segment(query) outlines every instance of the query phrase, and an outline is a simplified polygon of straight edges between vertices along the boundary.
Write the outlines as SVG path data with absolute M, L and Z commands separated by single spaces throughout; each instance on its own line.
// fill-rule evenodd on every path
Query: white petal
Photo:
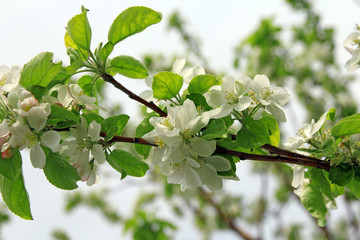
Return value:
M 206 95 L 206 99 L 209 105 L 213 107 L 217 107 L 221 106 L 226 103 L 225 95 L 222 91 L 216 90 L 212 90 Z
M 214 167 L 208 164 L 204 164 L 201 168 L 197 169 L 197 171 L 204 185 L 205 185 L 212 191 L 220 191 L 222 188 L 223 184 L 222 179 L 218 176 L 216 171 Z
M 94 121 L 91 122 L 88 129 L 88 134 L 91 140 L 96 141 L 98 140 L 100 136 L 101 126 L 101 125 L 94 120 Z
M 278 121 L 282 122 L 286 122 L 286 117 L 284 112 L 281 107 L 273 103 L 269 105 L 266 108 L 267 111 L 275 117 Z
M 31 127 L 35 129 L 36 133 L 37 132 L 44 128 L 47 120 L 48 114 L 42 107 L 38 106 L 37 107 L 33 107 L 29 110 L 27 118 Z
M 238 102 L 235 106 L 234 104 L 234 109 L 238 111 L 242 111 L 250 107 L 252 101 L 250 97 L 246 96 L 242 97 L 241 96 L 238 100 Z
M 184 177 L 182 182 L 181 183 L 181 191 L 185 191 L 187 188 L 194 189 L 198 187 L 202 186 L 202 182 L 200 177 L 196 171 L 194 169 L 190 168 L 186 168 L 184 171 Z
M 208 164 L 212 165 L 217 171 L 227 171 L 231 169 L 231 165 L 227 159 L 223 157 L 215 155 L 216 156 L 212 156 L 205 158 L 205 159 L 207 163 Z
M 251 87 L 250 87 L 252 91 L 253 91 L 261 97 L 263 97 L 263 88 L 269 88 L 270 86 L 270 82 L 267 76 L 265 75 L 256 75 L 251 83 Z
M 302 166 L 296 166 L 293 170 L 293 178 L 292 185 L 294 188 L 298 188 L 301 184 L 304 179 L 304 167 Z
M 216 142 L 214 141 L 207 141 L 203 139 L 198 137 L 193 137 L 195 138 L 192 138 L 190 142 L 191 142 L 190 145 L 192 149 L 195 152 L 200 156 L 205 157 L 209 157 L 215 151 L 216 147 Z
M 30 149 L 30 159 L 33 166 L 33 167 L 43 169 L 45 165 L 46 159 L 45 153 L 44 152 L 39 143 L 35 143 Z
M 51 130 L 43 133 L 40 138 L 43 145 L 49 148 L 54 152 L 58 152 L 60 149 L 60 143 L 61 137 L 59 133 L 55 131 Z
M 172 72 L 180 75 L 180 73 L 184 67 L 186 62 L 186 59 L 184 58 L 182 59 L 178 59 L 174 62 L 172 70 Z
M 271 88 L 273 89 L 271 90 L 275 92 L 267 98 L 268 101 L 272 101 L 282 106 L 283 105 L 287 103 L 289 101 L 290 97 L 288 93 L 284 88 L 278 87 Z
M 105 161 L 105 157 L 106 159 L 104 151 L 101 145 L 97 144 L 96 144 L 92 147 L 91 152 L 92 156 L 94 156 L 95 160 L 100 164 L 104 163 Z

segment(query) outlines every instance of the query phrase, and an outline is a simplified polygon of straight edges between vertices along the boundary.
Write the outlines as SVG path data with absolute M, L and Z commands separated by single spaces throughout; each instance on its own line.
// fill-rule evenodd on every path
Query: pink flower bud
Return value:
M 32 96 L 30 97 L 29 97 L 23 100 L 20 104 L 20 109 L 26 112 L 28 112 L 32 107 L 40 105 L 39 104 L 39 103 L 37 99 L 34 99 L 36 98 Z
M 1 157 L 4 159 L 8 159 L 12 157 L 13 155 L 13 153 L 11 149 L 9 149 L 5 150 L 5 151 L 1 153 Z

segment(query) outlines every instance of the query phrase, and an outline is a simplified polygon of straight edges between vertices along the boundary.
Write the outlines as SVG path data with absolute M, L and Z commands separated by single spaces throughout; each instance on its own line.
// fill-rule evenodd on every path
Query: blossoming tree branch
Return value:
M 133 57 L 122 55 L 110 58 L 113 48 L 126 38 L 138 33 L 161 21 L 161 13 L 145 7 L 132 7 L 119 14 L 110 27 L 106 44 L 100 43 L 95 50 L 91 50 L 91 29 L 85 8 L 68 22 L 65 37 L 65 43 L 70 60 L 69 66 L 53 62 L 53 54 L 49 52 L 40 53 L 22 67 L 0 67 L 0 146 L 1 150 L 0 167 L 0 184 L 3 200 L 13 213 L 25 219 L 32 219 L 29 200 L 25 185 L 20 151 L 30 149 L 30 162 L 36 168 L 42 169 L 49 182 L 59 188 L 69 190 L 77 188 L 77 181 L 84 181 L 89 186 L 96 182 L 98 165 L 106 163 L 121 174 L 121 178 L 128 176 L 143 177 L 149 169 L 148 162 L 159 166 L 169 183 L 180 185 L 181 190 L 205 186 L 211 191 L 221 191 L 224 179 L 237 180 L 236 165 L 240 160 L 249 160 L 285 163 L 293 168 L 293 187 L 306 209 L 317 219 L 320 225 L 325 225 L 328 208 L 335 205 L 335 198 L 343 194 L 345 186 L 360 196 L 359 140 L 356 134 L 360 133 L 360 115 L 356 114 L 335 122 L 335 109 L 329 109 L 319 120 L 304 124 L 295 137 L 291 137 L 286 143 L 281 144 L 279 122 L 286 122 L 286 116 L 282 108 L 291 98 L 284 88 L 272 86 L 267 76 L 259 74 L 252 78 L 245 76 L 236 78 L 231 76 L 220 77 L 209 74 L 200 66 L 188 66 L 185 59 L 175 60 L 171 71 L 163 71 L 151 76 L 143 63 Z M 97 83 L 107 82 L 130 98 L 147 107 L 148 113 L 137 127 L 134 137 L 122 137 L 130 116 L 122 114 L 105 118 L 100 115 L 97 97 Z M 352 70 L 358 66 L 359 34 L 352 34 L 346 42 L 348 50 L 352 46 L 353 58 L 345 65 Z M 119 75 L 129 78 L 144 79 L 149 88 L 139 95 L 133 93 Z M 134 143 L 136 154 L 115 147 L 116 142 Z M 81 78 L 75 78 L 81 72 Z

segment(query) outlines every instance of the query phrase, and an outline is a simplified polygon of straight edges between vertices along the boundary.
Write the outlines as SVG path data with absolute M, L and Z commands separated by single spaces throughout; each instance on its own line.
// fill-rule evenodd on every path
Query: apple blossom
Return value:
M 282 122 L 286 122 L 286 117 L 284 112 L 281 107 L 281 106 L 286 104 L 289 100 L 289 95 L 285 89 L 280 87 L 276 87 L 270 88 L 270 82 L 267 76 L 263 75 L 256 75 L 251 83 L 250 88 L 254 93 L 254 96 L 258 102 L 260 104 L 271 114 L 278 120 Z
M 89 171 L 92 171 L 93 160 L 100 164 L 105 163 L 105 154 L 102 146 L 98 142 L 100 139 L 100 135 L 101 125 L 94 121 L 92 121 L 88 127 L 85 118 L 81 117 L 81 122 L 75 125 L 75 129 L 73 128 L 70 129 L 70 134 L 73 139 L 65 141 L 64 142 L 61 147 L 60 152 L 62 154 L 69 157 L 69 161 L 77 170 L 83 181 L 87 180 L 89 176 Z
M 0 93 L 6 93 L 10 92 L 17 87 L 20 79 L 21 67 L 19 66 L 13 66 L 10 68 L 6 66 L 2 65 L 0 67 Z
M 243 77 L 237 80 L 230 76 L 224 76 L 221 86 L 213 86 L 210 90 L 205 96 L 210 106 L 215 107 L 220 107 L 221 111 L 214 117 L 219 118 L 224 117 L 230 114 L 234 110 L 238 111 L 242 111 L 250 107 L 251 103 L 251 98 L 245 95 L 248 93 L 251 80 L 249 77 Z

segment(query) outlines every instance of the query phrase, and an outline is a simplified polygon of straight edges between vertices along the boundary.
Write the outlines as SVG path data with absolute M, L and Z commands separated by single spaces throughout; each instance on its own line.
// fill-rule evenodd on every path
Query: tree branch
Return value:
M 257 161 L 276 162 L 295 164 L 305 166 L 313 167 L 326 170 L 329 171 L 330 167 L 330 162 L 317 159 L 315 160 L 311 160 L 307 158 L 291 156 L 271 155 L 269 155 L 271 156 L 246 153 L 228 149 L 217 147 L 216 151 L 215 152 L 226 155 L 237 157 L 241 159 L 242 160 L 253 160 Z
M 142 98 L 125 87 L 120 83 L 114 79 L 111 75 L 104 73 L 101 76 L 105 81 L 110 83 L 116 88 L 127 94 L 129 98 L 134 100 L 146 106 L 151 109 L 157 113 L 162 117 L 166 117 L 167 115 L 164 111 L 160 109 L 157 105 L 152 102 L 149 102 Z
M 231 229 L 237 234 L 241 237 L 246 240 L 254 240 L 258 238 L 254 238 L 242 229 L 241 229 L 234 223 L 233 218 L 232 218 L 224 213 L 220 205 L 217 203 L 215 201 L 211 196 L 211 195 L 207 193 L 202 189 L 204 188 L 199 188 L 198 191 L 201 197 L 213 207 L 222 221 L 227 224 L 230 229 Z

